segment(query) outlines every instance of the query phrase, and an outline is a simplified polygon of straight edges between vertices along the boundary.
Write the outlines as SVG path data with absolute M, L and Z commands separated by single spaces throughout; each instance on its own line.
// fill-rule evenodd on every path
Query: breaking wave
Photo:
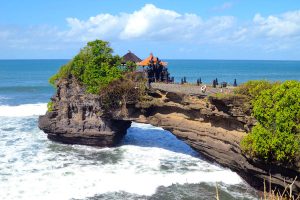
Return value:
M 47 104 L 45 103 L 39 103 L 37 104 L 25 104 L 14 106 L 4 105 L 0 105 L 0 117 L 24 117 L 41 115 L 45 114 L 45 113 L 47 110 Z

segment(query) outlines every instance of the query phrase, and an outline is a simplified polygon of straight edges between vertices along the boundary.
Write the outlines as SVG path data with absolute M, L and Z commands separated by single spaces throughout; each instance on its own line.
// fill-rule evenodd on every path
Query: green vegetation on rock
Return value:
M 300 141 L 300 81 L 287 81 L 280 84 L 278 83 L 272 84 L 265 82 L 254 82 L 248 82 L 246 85 L 248 89 L 244 90 L 242 85 L 242 91 L 246 91 L 245 94 L 251 96 L 252 100 L 251 101 L 253 108 L 253 116 L 257 119 L 258 123 L 252 130 L 243 140 L 241 144 L 243 150 L 251 156 L 270 162 L 291 163 L 297 159 L 299 155 Z
M 137 65 L 133 62 L 127 62 L 125 66 L 121 66 L 122 59 L 118 56 L 112 55 L 113 51 L 109 46 L 109 43 L 101 40 L 96 40 L 89 43 L 68 63 L 60 68 L 59 72 L 50 78 L 49 81 L 53 86 L 56 86 L 58 80 L 68 78 L 71 76 L 76 78 L 80 84 L 86 88 L 86 92 L 100 95 L 103 107 L 106 113 L 112 113 L 116 110 L 122 108 L 122 113 L 120 114 L 126 115 L 125 110 L 126 104 L 129 103 L 136 102 L 144 95 L 146 82 L 142 73 L 136 72 Z M 49 101 L 48 107 L 48 111 L 52 111 L 53 103 Z
M 52 85 L 55 85 L 56 81 L 62 78 L 67 78 L 70 74 L 77 78 L 79 82 L 83 84 L 86 88 L 88 93 L 92 93 L 95 94 L 99 93 L 100 89 L 106 86 L 113 81 L 122 77 L 122 71 L 119 67 L 121 63 L 121 57 L 112 55 L 113 51 L 109 46 L 109 43 L 104 41 L 97 40 L 88 43 L 87 46 L 82 49 L 70 62 L 63 66 L 61 68 L 58 73 L 51 77 L 49 81 Z
M 52 101 L 51 101 L 50 102 L 49 101 L 47 105 L 47 109 L 49 112 L 53 111 L 53 109 L 54 105 Z

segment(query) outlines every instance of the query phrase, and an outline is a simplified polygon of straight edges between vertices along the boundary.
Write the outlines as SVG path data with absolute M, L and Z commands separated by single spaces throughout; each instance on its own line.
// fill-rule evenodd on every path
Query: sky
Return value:
M 89 41 L 97 39 L 109 41 L 115 53 L 121 56 L 130 50 L 142 58 L 147 57 L 151 52 L 161 58 L 170 59 L 228 59 L 251 60 L 300 60 L 300 0 L 294 0 L 185 0 L 154 0 L 150 1 L 140 0 L 53 0 L 49 1 L 33 0 L 20 1 L 12 0 L 0 0 L 0 59 L 70 59 Z

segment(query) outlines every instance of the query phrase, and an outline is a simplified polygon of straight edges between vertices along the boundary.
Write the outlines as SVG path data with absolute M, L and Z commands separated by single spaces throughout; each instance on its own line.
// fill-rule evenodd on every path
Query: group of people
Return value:
M 212 83 L 212 87 L 215 88 L 220 85 L 222 87 L 227 87 L 227 82 L 223 82 L 219 83 L 217 78 L 213 80 Z M 198 86 L 202 85 L 202 81 L 201 78 L 198 78 L 196 83 Z M 181 78 L 181 84 L 183 84 L 187 83 L 186 77 L 182 77 L 184 78 Z M 233 86 L 236 87 L 237 87 L 237 81 L 235 78 L 234 81 Z
M 218 79 L 217 78 L 213 80 L 212 86 L 215 88 L 216 88 L 216 86 L 220 85 L 221 87 L 227 87 L 227 82 L 222 82 L 219 84 Z M 237 81 L 235 78 L 234 81 L 233 86 L 236 87 L 237 87 Z

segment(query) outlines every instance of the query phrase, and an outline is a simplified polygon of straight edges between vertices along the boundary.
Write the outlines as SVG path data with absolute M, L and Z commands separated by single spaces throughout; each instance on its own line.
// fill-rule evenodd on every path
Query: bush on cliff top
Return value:
M 300 140 L 300 81 L 287 81 L 281 84 L 275 84 L 271 85 L 263 83 L 263 88 L 267 88 L 257 92 L 257 87 L 248 90 L 250 95 L 254 97 L 252 102 L 253 108 L 253 116 L 257 119 L 258 123 L 252 130 L 243 140 L 241 144 L 243 150 L 251 156 L 272 162 L 274 161 L 282 163 L 292 163 L 299 156 Z
M 119 67 L 121 63 L 121 60 L 119 56 L 112 56 L 113 50 L 109 47 L 109 43 L 104 41 L 96 40 L 92 42 L 88 42 L 87 46 L 82 49 L 70 62 L 63 66 L 61 68 L 58 73 L 51 77 L 49 81 L 54 86 L 56 81 L 62 78 L 66 78 L 70 75 L 72 75 L 78 79 L 87 89 L 87 92 L 97 94 L 100 90 L 102 88 L 106 86 L 113 81 L 122 77 L 122 71 Z
M 240 86 L 236 88 L 234 92 L 235 94 L 244 95 L 248 97 L 249 97 L 250 100 L 253 100 L 257 98 L 260 94 L 262 92 L 273 87 L 273 85 L 278 84 L 280 84 L 276 82 L 274 83 L 264 80 L 253 80 L 249 81 L 240 85 Z

